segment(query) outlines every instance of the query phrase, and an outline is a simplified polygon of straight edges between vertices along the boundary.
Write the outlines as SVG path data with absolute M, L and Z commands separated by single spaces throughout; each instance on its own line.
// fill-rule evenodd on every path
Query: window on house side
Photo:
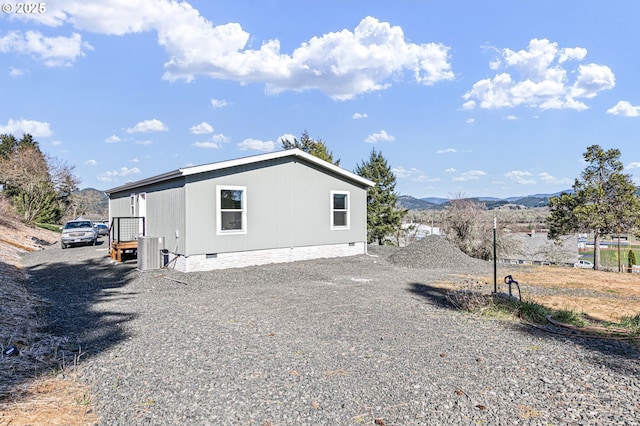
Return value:
M 217 219 L 218 225 L 217 234 L 241 234 L 246 233 L 246 187 L 234 186 L 217 186 Z
M 331 191 L 331 229 L 349 229 L 350 224 L 349 217 L 350 210 L 349 209 L 349 192 L 341 191 Z

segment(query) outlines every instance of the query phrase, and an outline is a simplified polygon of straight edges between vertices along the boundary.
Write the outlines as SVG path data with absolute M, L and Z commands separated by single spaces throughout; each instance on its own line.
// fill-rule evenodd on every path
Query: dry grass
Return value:
M 523 298 L 543 305 L 550 309 L 572 311 L 585 314 L 589 318 L 597 321 L 618 322 L 625 316 L 629 317 L 640 314 L 640 275 L 636 274 L 597 271 L 584 269 L 546 266 L 498 267 L 498 292 L 507 292 L 507 287 L 502 281 L 505 275 L 511 275 L 523 286 L 522 293 Z M 440 287 L 450 290 L 458 290 L 462 287 L 467 290 L 478 291 L 488 294 L 493 290 L 493 276 L 458 276 L 450 281 L 438 283 Z M 563 294 L 542 295 L 526 291 L 526 287 L 538 287 L 556 291 L 561 290 Z M 585 295 L 576 294 L 576 290 L 587 290 L 595 294 Z M 513 287 L 514 294 L 517 295 L 517 289 Z
M 20 426 L 33 425 L 66 425 L 75 426 L 94 425 L 98 423 L 98 418 L 92 407 L 91 396 L 87 387 L 70 379 L 46 378 L 41 378 L 16 387 L 9 398 L 0 402 L 0 425 L 16 425 Z
M 541 295 L 529 292 L 524 287 L 522 296 L 530 300 L 555 310 L 565 310 L 583 313 L 593 320 L 615 322 L 619 322 L 623 316 L 632 316 L 640 314 L 640 276 L 636 274 L 596 271 L 583 269 L 543 266 L 529 266 L 518 268 L 511 267 L 506 271 L 499 266 L 498 275 L 499 292 L 506 291 L 507 287 L 502 282 L 503 276 L 510 275 L 523 286 L 536 287 L 562 291 L 567 294 Z M 493 289 L 493 277 L 484 277 L 464 278 L 467 282 L 472 281 L 485 290 Z M 574 290 L 587 290 L 596 293 L 588 296 L 576 294 Z M 455 288 L 451 283 L 442 283 L 443 287 L 450 289 Z M 518 290 L 513 288 L 516 295 Z
M 550 308 L 582 312 L 594 319 L 604 321 L 619 322 L 622 317 L 640 314 L 640 276 L 636 274 L 594 271 L 574 268 L 541 267 L 527 268 L 520 271 L 515 271 L 514 278 L 520 282 L 528 285 L 553 289 L 580 289 L 589 290 L 601 293 L 603 297 L 593 296 L 560 295 L 546 296 L 530 295 L 531 299 Z
M 16 357 L 3 357 L 0 363 L 0 425 L 67 425 L 76 426 L 98 424 L 98 417 L 92 406 L 90 393 L 87 387 L 61 374 L 56 376 L 47 375 L 46 371 L 55 371 L 60 368 L 56 350 L 65 342 L 64 336 L 51 336 L 40 332 L 36 310 L 39 301 L 26 290 L 23 283 L 24 274 L 20 267 L 20 252 L 42 249 L 41 241 L 57 243 L 59 234 L 22 224 L 13 214 L 6 200 L 0 199 L 0 351 L 12 344 L 19 348 L 21 355 Z

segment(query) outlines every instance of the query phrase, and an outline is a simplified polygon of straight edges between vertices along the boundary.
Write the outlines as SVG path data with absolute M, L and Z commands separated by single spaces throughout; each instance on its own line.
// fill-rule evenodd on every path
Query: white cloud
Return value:
M 439 178 L 430 178 L 429 176 L 425 175 L 420 175 L 413 178 L 411 180 L 412 182 L 429 183 L 439 182 L 442 180 Z
M 159 120 L 155 119 L 150 119 L 152 120 L 147 120 L 137 123 L 134 127 L 126 129 L 127 133 L 146 133 L 155 132 L 168 131 L 168 127 L 163 123 Z
M 354 113 L 352 117 L 352 119 L 356 119 L 354 120 L 368 118 L 368 115 L 365 113 Z
M 615 86 L 615 77 L 609 66 L 593 64 L 580 65 L 578 69 L 578 77 L 571 89 L 571 97 L 578 97 L 593 98 L 601 91 L 611 89 Z
M 139 163 L 140 161 L 139 159 L 135 158 L 132 159 L 128 161 L 131 163 Z
M 470 170 L 472 171 L 465 172 L 463 173 L 459 176 L 452 179 L 455 182 L 463 182 L 471 180 L 476 180 L 480 179 L 480 177 L 487 175 L 487 173 L 483 171 L 479 170 Z
M 52 131 L 48 122 L 38 122 L 40 121 L 22 119 L 18 120 L 9 119 L 6 125 L 0 125 L 0 134 L 6 134 L 21 135 L 25 133 L 29 134 L 35 137 L 47 137 L 52 135 Z
M 561 184 L 564 185 L 568 185 L 572 183 L 572 181 L 568 178 L 558 178 L 553 176 L 548 173 L 544 172 L 538 174 L 538 177 L 544 182 L 548 184 L 552 184 L 557 185 Z
M 378 133 L 375 133 L 368 136 L 365 140 L 365 142 L 371 143 L 375 144 L 381 142 L 391 142 L 395 140 L 395 136 L 389 135 L 386 131 L 382 130 Z
M 406 169 L 404 167 L 400 166 L 399 167 L 393 168 L 391 170 L 395 175 L 396 177 L 400 179 L 404 179 L 408 178 L 413 174 L 418 173 L 422 173 L 421 171 L 416 168 Z
M 457 150 L 452 148 L 448 148 L 446 149 L 441 149 L 437 151 L 436 150 L 436 155 L 437 154 L 456 153 L 457 151 Z
M 136 167 L 132 168 L 123 167 L 117 170 L 104 172 L 96 177 L 99 182 L 108 182 L 117 181 L 119 177 L 123 177 L 128 176 L 134 174 L 140 174 L 140 170 Z
M 617 115 L 621 115 L 627 117 L 635 117 L 640 116 L 640 106 L 633 106 L 630 102 L 626 101 L 619 101 L 616 105 L 608 110 L 607 111 L 608 114 Z
M 61 141 L 55 140 L 50 143 L 54 146 L 59 146 L 63 144 L 63 142 Z
M 212 141 L 216 142 L 217 143 L 225 143 L 229 142 L 229 138 L 224 135 L 225 134 L 220 133 L 212 136 Z
M 196 142 L 192 144 L 192 146 L 200 148 L 204 148 L 215 149 L 220 148 L 220 145 L 218 143 L 211 141 L 205 141 L 203 142 Z
M 109 143 L 117 143 L 121 141 L 121 139 L 116 135 L 112 135 L 104 140 L 104 142 Z
M 9 76 L 13 78 L 16 78 L 25 74 L 26 72 L 25 70 L 16 68 L 15 67 L 11 67 L 9 72 Z
M 450 168 L 443 170 L 448 173 L 452 173 L 456 171 L 456 169 L 454 168 Z
M 431 178 L 428 176 L 421 170 L 414 168 L 407 169 L 401 166 L 390 169 L 398 179 L 408 180 L 412 182 L 437 182 L 441 180 L 438 178 Z
M 517 171 L 512 171 L 504 174 L 504 176 L 515 182 L 519 184 L 534 184 L 537 182 L 531 177 L 533 176 L 530 172 L 515 170 Z
M 640 162 L 631 162 L 625 167 L 628 169 L 636 169 L 640 168 Z
M 57 36 L 59 37 L 45 37 L 40 32 L 32 31 L 27 31 L 25 34 L 20 31 L 13 31 L 0 38 L 0 52 L 6 53 L 13 52 L 32 55 L 49 67 L 71 66 L 77 58 L 85 55 L 84 50 L 92 50 L 93 48 L 88 43 L 84 42 L 79 34 L 75 33 L 69 37 Z
M 558 58 L 558 63 L 563 63 L 569 60 L 574 60 L 581 61 L 586 57 L 587 53 L 587 49 L 578 47 L 579 48 L 566 48 L 561 51 Z
M 206 134 L 213 133 L 214 129 L 211 125 L 206 122 L 201 122 L 200 124 L 192 126 L 189 131 L 193 134 Z
M 98 164 L 98 162 L 96 160 L 92 159 L 85 161 L 84 164 L 90 166 L 94 166 Z
M 192 146 L 203 148 L 212 148 L 214 149 L 221 148 L 223 143 L 228 143 L 229 139 L 221 133 L 220 134 L 212 135 L 211 140 L 198 142 L 192 144 Z
M 505 120 L 513 121 L 514 120 L 518 120 L 519 118 L 517 116 L 513 115 L 509 115 L 504 117 Z
M 282 52 L 280 41 L 274 38 L 257 43 L 237 22 L 215 25 L 203 16 L 187 2 L 149 1 L 143 3 L 119 1 L 110 8 L 102 2 L 88 2 L 84 0 L 48 2 L 46 16 L 30 16 L 26 17 L 47 25 L 61 26 L 68 23 L 78 29 L 102 34 L 115 35 L 156 31 L 159 46 L 163 47 L 170 59 L 164 64 L 165 69 L 164 78 L 171 81 L 179 79 L 190 81 L 199 76 L 235 81 L 243 84 L 264 82 L 268 93 L 273 94 L 288 91 L 320 90 L 337 100 L 351 99 L 361 94 L 385 89 L 406 75 L 420 84 L 427 85 L 455 78 L 449 59 L 449 46 L 431 42 L 412 43 L 405 35 L 402 28 L 369 16 L 361 20 L 353 30 L 346 29 L 312 37 L 300 43 L 291 53 Z M 259 44 L 260 48 L 252 49 L 252 44 Z
M 275 145 L 273 141 L 262 141 L 254 139 L 249 138 L 244 140 L 237 145 L 240 150 L 255 150 L 265 152 L 270 152 L 275 149 Z
M 469 101 L 464 102 L 462 106 L 462 109 L 465 110 L 471 110 L 475 108 L 476 104 L 476 102 L 472 100 L 467 100 Z
M 149 140 L 141 140 L 134 142 L 139 145 L 149 145 L 153 144 L 153 141 Z
M 608 66 L 596 64 L 579 65 L 577 69 L 563 68 L 571 61 L 582 61 L 588 52 L 582 47 L 560 49 L 557 44 L 545 39 L 531 39 L 527 50 L 513 51 L 509 49 L 494 49 L 501 57 L 490 62 L 490 68 L 494 70 L 504 67 L 509 71 L 496 74 L 493 78 L 488 78 L 476 82 L 464 96 L 463 109 L 473 109 L 478 105 L 482 108 L 489 109 L 513 107 L 521 105 L 543 109 L 566 109 L 583 110 L 589 107 L 575 98 L 593 98 L 602 91 L 612 89 L 615 85 L 615 76 Z M 569 80 L 569 76 L 576 76 L 572 84 Z
M 475 121 L 475 119 L 473 118 L 469 118 L 464 122 L 468 124 L 473 124 Z
M 225 100 L 221 100 L 213 98 L 212 98 L 210 102 L 211 106 L 215 108 L 222 108 L 228 105 L 227 101 Z

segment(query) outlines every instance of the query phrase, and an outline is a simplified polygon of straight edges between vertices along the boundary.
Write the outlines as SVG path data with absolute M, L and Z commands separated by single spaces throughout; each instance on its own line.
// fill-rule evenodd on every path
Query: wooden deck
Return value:
M 137 250 L 138 246 L 137 241 L 125 241 L 123 242 L 113 241 L 110 247 L 110 251 L 109 256 L 110 254 L 111 259 L 119 263 L 123 262 L 122 261 L 122 256 L 124 252 L 132 250 Z

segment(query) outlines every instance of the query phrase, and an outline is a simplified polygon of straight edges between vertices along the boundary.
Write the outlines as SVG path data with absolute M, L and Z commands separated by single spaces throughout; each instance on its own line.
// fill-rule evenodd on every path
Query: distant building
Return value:
M 508 238 L 512 239 L 514 247 L 512 251 L 501 257 L 500 261 L 513 264 L 535 264 L 558 265 L 565 265 L 569 266 L 578 261 L 578 235 L 573 235 L 560 237 L 557 241 L 549 240 L 547 232 L 537 232 L 533 231 L 529 233 L 516 233 L 508 234 Z
M 433 235 L 441 235 L 441 231 L 439 227 L 436 227 L 423 224 L 415 223 L 403 223 L 402 228 L 407 234 L 407 238 L 410 240 L 420 240 L 426 237 Z

